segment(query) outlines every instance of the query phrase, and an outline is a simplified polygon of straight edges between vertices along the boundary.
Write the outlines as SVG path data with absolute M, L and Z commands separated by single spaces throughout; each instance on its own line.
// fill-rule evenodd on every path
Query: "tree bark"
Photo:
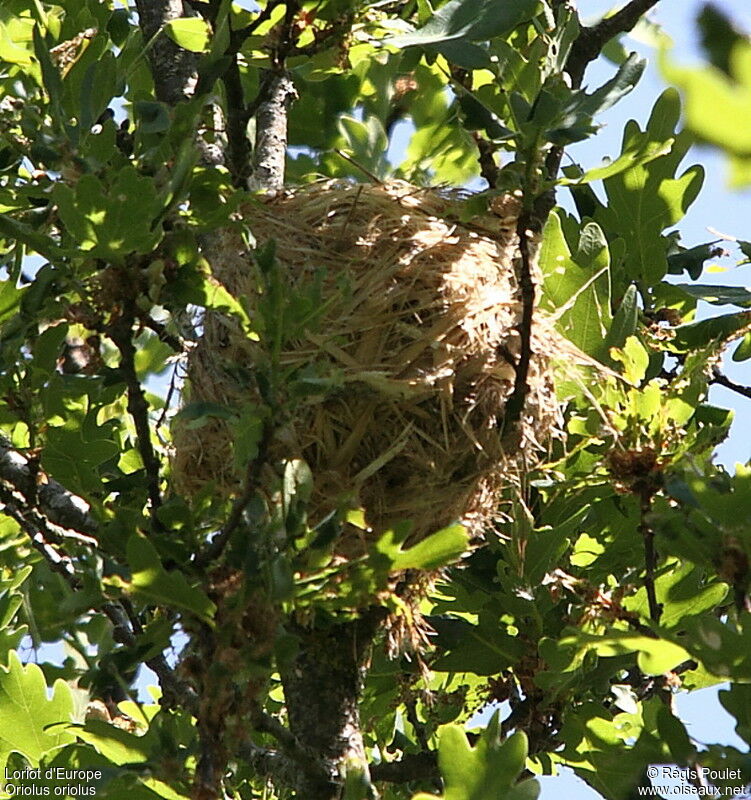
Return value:
M 360 726 L 359 703 L 365 669 L 374 634 L 383 616 L 382 609 L 372 609 L 357 620 L 336 623 L 323 627 L 306 628 L 299 626 L 292 631 L 299 637 L 299 650 L 291 663 L 280 669 L 291 731 L 302 744 L 312 753 L 322 769 L 322 777 L 301 772 L 298 794 L 308 800 L 339 800 L 347 769 L 358 768 L 368 777 L 368 768 Z
M 91 515 L 89 504 L 82 498 L 70 492 L 56 481 L 37 474 L 29 460 L 13 448 L 9 440 L 0 434 L 0 479 L 22 495 L 31 506 L 37 505 L 50 521 L 64 528 L 89 536 L 96 536 L 98 525 L 95 517 Z
M 188 16 L 182 0 L 136 0 L 139 22 L 146 45 L 150 44 L 148 55 L 152 68 L 157 99 L 169 105 L 174 105 L 189 98 L 192 94 L 195 86 L 198 55 L 180 47 L 161 31 L 168 21 Z
M 259 94 L 263 99 L 256 114 L 256 141 L 251 188 L 275 192 L 279 191 L 283 188 L 287 147 L 287 127 L 288 107 L 297 94 L 289 76 L 283 71 L 268 71 L 265 75 Z

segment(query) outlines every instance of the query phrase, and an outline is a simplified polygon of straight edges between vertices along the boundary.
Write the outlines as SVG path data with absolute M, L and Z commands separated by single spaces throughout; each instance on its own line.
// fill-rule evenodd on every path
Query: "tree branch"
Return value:
M 612 16 L 604 18 L 594 26 L 589 28 L 582 28 L 571 49 L 565 68 L 570 77 L 574 88 L 580 87 L 587 66 L 599 56 L 605 44 L 618 35 L 631 31 L 646 12 L 656 5 L 659 0 L 632 0 Z
M 644 488 L 640 493 L 640 518 L 639 529 L 643 536 L 645 559 L 645 588 L 647 596 L 650 618 L 654 623 L 658 623 L 663 609 L 657 599 L 655 584 L 655 573 L 657 565 L 657 555 L 655 547 L 655 536 L 654 531 L 648 523 L 647 518 L 652 506 L 652 491 L 648 488 Z
M 434 750 L 415 754 L 405 754 L 400 760 L 391 762 L 381 762 L 370 766 L 371 779 L 375 782 L 403 783 L 415 781 L 438 781 L 440 777 L 437 760 L 437 756 Z
M 599 56 L 605 44 L 616 36 L 631 31 L 643 15 L 657 4 L 660 0 L 632 0 L 613 16 L 602 19 L 596 26 L 582 28 L 572 46 L 566 62 L 565 71 L 570 76 L 572 89 L 580 89 L 587 66 Z M 555 179 L 559 171 L 565 147 L 557 146 L 551 149 L 545 161 L 545 169 L 547 177 L 551 181 Z M 553 188 L 537 199 L 535 207 L 538 218 L 546 220 L 555 203 L 555 192 Z
M 751 387 L 744 386 L 733 381 L 723 374 L 718 367 L 714 367 L 712 371 L 712 378 L 709 384 L 719 385 L 739 394 L 740 395 L 751 399 Z
M 516 230 L 520 253 L 519 285 L 522 307 L 522 313 L 519 325 L 520 345 L 519 355 L 514 365 L 515 373 L 514 387 L 506 402 L 503 422 L 504 430 L 508 435 L 522 418 L 527 394 L 529 390 L 528 381 L 532 352 L 532 332 L 536 293 L 535 283 L 533 277 L 532 254 L 530 250 L 530 240 L 535 234 L 535 227 L 540 228 L 542 223 L 535 224 L 531 212 L 525 210 L 519 217 Z
M 252 152 L 247 130 L 250 115 L 245 100 L 237 58 L 234 55 L 223 77 L 227 102 L 227 152 L 226 156 L 227 166 L 232 177 L 233 185 L 237 188 L 247 188 L 247 183 L 252 171 Z
M 266 71 L 259 92 L 259 97 L 263 98 L 258 107 L 256 115 L 256 139 L 254 155 L 253 174 L 251 181 L 253 189 L 275 192 L 283 189 L 286 160 L 287 140 L 287 116 L 289 105 L 298 95 L 287 72 L 283 69 Z
M 276 783 L 296 790 L 299 782 L 299 768 L 297 764 L 282 753 L 257 746 L 251 742 L 247 742 L 238 750 L 238 755 L 249 764 L 252 769 L 259 775 L 271 779 Z
M 225 524 L 208 545 L 204 551 L 196 555 L 193 563 L 200 568 L 205 567 L 213 561 L 220 557 L 227 545 L 232 535 L 241 522 L 245 509 L 255 493 L 259 483 L 261 467 L 265 463 L 272 430 L 271 423 L 267 422 L 254 459 L 248 465 L 246 471 L 245 484 L 242 494 L 234 500 L 232 508 Z
M 151 43 L 148 52 L 154 78 L 157 98 L 168 105 L 174 105 L 189 98 L 192 92 L 196 78 L 198 55 L 182 48 L 170 39 L 163 31 L 165 25 L 172 20 L 188 16 L 182 0 L 136 0 L 140 26 L 146 41 Z
M 162 527 L 156 517 L 156 513 L 162 502 L 160 486 L 160 464 L 153 447 L 149 419 L 149 406 L 135 368 L 135 348 L 132 338 L 132 319 L 126 314 L 118 319 L 107 331 L 121 355 L 119 367 L 126 384 L 128 399 L 128 410 L 133 420 L 136 429 L 138 449 L 146 470 L 148 494 L 152 519 L 156 527 Z
M 74 592 L 81 591 L 82 582 L 75 568 L 73 560 L 62 548 L 51 543 L 55 536 L 48 523 L 35 509 L 22 509 L 20 504 L 9 489 L 0 486 L 0 499 L 4 513 L 14 520 L 29 538 L 32 547 L 40 553 L 50 568 L 62 577 Z M 172 706 L 183 706 L 194 712 L 197 706 L 197 696 L 193 689 L 178 678 L 163 656 L 159 655 L 143 662 L 157 675 L 166 703 Z M 138 643 L 133 631 L 132 621 L 126 610 L 118 603 L 104 599 L 101 604 L 92 604 L 92 610 L 99 610 L 107 616 L 113 627 L 113 639 L 120 644 L 130 648 L 136 647 Z M 140 621 L 136 628 L 140 629 Z
M 160 340 L 169 346 L 174 352 L 179 353 L 185 352 L 186 346 L 185 342 L 179 337 L 169 332 L 165 325 L 146 315 L 138 319 L 144 326 L 156 334 Z
M 279 743 L 286 756 L 315 780 L 325 780 L 327 775 L 313 754 L 302 745 L 294 734 L 274 717 L 262 711 L 258 706 L 252 709 L 251 719 L 253 726 L 256 731 L 269 734 Z
M 44 536 L 45 522 L 35 509 L 22 509 L 11 491 L 4 487 L 0 487 L 0 502 L 6 515 L 15 521 L 28 537 L 33 548 L 39 552 L 52 570 L 63 577 L 73 590 L 78 590 L 81 586 L 81 582 L 77 574 L 71 558 L 53 546 Z
M 55 524 L 71 531 L 76 531 L 87 536 L 95 536 L 99 523 L 90 513 L 90 506 L 84 499 L 70 492 L 52 478 L 37 486 L 32 468 L 27 458 L 12 447 L 10 441 L 0 433 L 0 479 L 11 486 L 22 495 L 29 504 L 36 502 L 45 516 Z

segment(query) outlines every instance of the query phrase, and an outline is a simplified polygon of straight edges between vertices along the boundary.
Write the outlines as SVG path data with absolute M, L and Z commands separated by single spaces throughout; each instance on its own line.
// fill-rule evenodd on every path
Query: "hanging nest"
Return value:
M 250 207 L 245 218 L 259 244 L 275 240 L 277 277 L 288 297 L 310 297 L 314 284 L 321 295 L 318 312 L 279 352 L 279 371 L 288 376 L 307 375 L 323 389 L 287 406 L 293 410 L 276 426 L 267 447 L 267 465 L 301 457 L 310 467 L 315 480 L 308 508 L 309 523 L 316 524 L 336 508 L 362 507 L 369 527 L 379 532 L 402 520 L 411 520 L 415 539 L 459 519 L 477 533 L 498 515 L 500 499 L 521 472 L 534 466 L 558 417 L 549 363 L 556 339 L 539 312 L 535 316 L 526 403 L 519 423 L 504 428 L 505 403 L 513 391 L 520 338 L 521 302 L 517 279 L 519 256 L 516 228 L 520 202 L 512 196 L 496 198 L 491 212 L 466 224 L 458 221 L 462 205 L 457 196 L 396 182 L 379 186 L 327 182 L 289 190 Z M 269 341 L 248 339 L 233 318 L 212 313 L 205 319 L 203 337 L 189 359 L 187 402 L 207 402 L 235 410 L 262 399 L 257 383 L 237 377 L 271 361 Z M 198 429 L 176 424 L 173 475 L 177 489 L 189 495 L 212 481 L 217 492 L 227 496 L 242 492 L 246 471 L 233 465 L 231 423 L 214 418 Z M 235 252 L 214 268 L 215 277 L 249 305 L 251 317 L 268 298 L 251 254 Z

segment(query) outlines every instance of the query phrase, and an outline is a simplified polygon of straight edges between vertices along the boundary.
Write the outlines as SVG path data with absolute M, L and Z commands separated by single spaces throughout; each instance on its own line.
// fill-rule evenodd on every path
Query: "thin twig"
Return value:
M 169 665 L 162 654 L 148 659 L 144 662 L 157 676 L 162 691 L 165 704 L 169 707 L 183 707 L 192 713 L 196 713 L 198 705 L 196 692 L 191 686 L 178 678 L 175 672 Z M 132 648 L 137 645 L 137 637 L 134 633 L 134 628 L 138 632 L 143 630 L 131 606 L 129 614 L 126 603 L 122 604 L 108 601 L 101 606 L 101 610 L 108 618 L 113 626 L 112 639 L 126 647 Z
M 747 398 L 751 398 L 751 387 L 744 386 L 733 381 L 723 374 L 716 366 L 712 371 L 712 378 L 710 383 L 722 386 Z
M 146 470 L 148 495 L 150 504 L 150 510 L 155 527 L 162 528 L 157 519 L 156 514 L 162 502 L 160 486 L 160 464 L 153 447 L 151 439 L 151 427 L 149 421 L 149 406 L 135 368 L 135 348 L 132 338 L 132 318 L 123 315 L 107 331 L 120 353 L 120 371 L 126 383 L 128 401 L 127 406 L 135 426 L 137 438 L 137 446 Z
M 384 185 L 384 182 L 373 173 L 368 170 L 354 159 L 339 149 L 335 148 L 332 150 L 338 156 L 352 165 L 365 175 L 376 185 Z
M 169 332 L 163 324 L 146 315 L 138 319 L 144 326 L 156 334 L 161 341 L 168 345 L 171 349 L 177 353 L 183 353 L 186 348 L 185 342 L 179 337 Z
M 251 710 L 251 719 L 253 726 L 256 731 L 269 734 L 278 742 L 285 754 L 296 763 L 310 776 L 315 779 L 324 780 L 328 777 L 325 770 L 313 754 L 302 745 L 294 734 L 274 717 L 262 711 L 258 706 Z
M 83 583 L 75 568 L 73 560 L 61 547 L 53 545 L 50 541 L 54 536 L 43 516 L 34 509 L 21 509 L 20 504 L 9 489 L 0 485 L 0 501 L 3 506 L 3 512 L 15 521 L 28 537 L 33 548 L 41 554 L 50 568 L 62 577 L 74 592 L 80 591 Z M 166 701 L 172 705 L 181 705 L 193 712 L 197 706 L 197 698 L 194 690 L 178 678 L 163 656 L 159 655 L 149 659 L 144 662 L 157 676 Z M 104 599 L 101 604 L 92 604 L 92 610 L 99 610 L 107 616 L 113 627 L 113 640 L 127 647 L 133 647 L 138 643 L 133 631 L 131 616 L 119 603 Z M 143 630 L 138 621 L 137 630 Z
M 655 623 L 659 622 L 662 611 L 661 606 L 657 600 L 655 584 L 655 575 L 657 564 L 657 555 L 655 547 L 655 536 L 653 528 L 649 525 L 647 518 L 651 510 L 652 500 L 652 492 L 648 487 L 640 491 L 640 520 L 639 529 L 643 536 L 645 557 L 645 588 L 647 596 L 650 619 Z
M 172 397 L 176 390 L 179 365 L 179 362 L 174 364 L 167 393 L 164 402 L 164 406 L 154 428 L 158 431 L 164 425 L 171 407 Z
M 63 577 L 73 590 L 78 590 L 81 586 L 81 581 L 77 574 L 71 558 L 63 551 L 53 546 L 43 535 L 44 519 L 33 509 L 22 509 L 11 491 L 0 485 L 0 501 L 3 513 L 15 521 L 28 537 L 33 548 L 39 552 L 52 570 Z
M 599 56 L 605 44 L 616 36 L 631 31 L 645 13 L 658 4 L 659 0 L 633 0 L 611 17 L 605 18 L 591 28 L 583 27 L 573 44 L 565 65 L 565 72 L 569 75 L 572 88 L 577 89 L 581 86 L 587 66 Z M 550 150 L 545 161 L 545 170 L 547 179 L 553 182 L 558 174 L 564 152 L 564 146 L 555 146 Z M 536 200 L 535 209 L 539 219 L 546 220 L 555 203 L 555 189 L 544 193 Z
M 533 223 L 530 211 L 524 211 L 519 217 L 516 230 L 520 253 L 519 285 L 522 307 L 522 313 L 519 325 L 520 344 L 519 355 L 514 365 L 515 371 L 515 380 L 513 390 L 505 404 L 504 427 L 509 433 L 517 423 L 521 420 L 528 391 L 528 379 L 532 353 L 532 331 L 536 292 L 533 276 L 532 255 L 530 251 L 530 240 L 533 235 Z
M 198 553 L 194 560 L 195 565 L 201 568 L 205 567 L 221 555 L 237 527 L 241 523 L 244 511 L 256 492 L 259 483 L 261 467 L 265 462 L 271 437 L 272 425 L 267 423 L 257 449 L 256 456 L 249 463 L 246 470 L 245 486 L 241 495 L 235 499 L 226 522 L 202 553 Z

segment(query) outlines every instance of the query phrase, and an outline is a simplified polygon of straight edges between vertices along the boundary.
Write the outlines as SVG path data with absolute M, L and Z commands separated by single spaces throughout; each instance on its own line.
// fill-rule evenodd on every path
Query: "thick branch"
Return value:
M 227 149 L 226 160 L 234 185 L 238 188 L 247 188 L 247 183 L 252 171 L 252 153 L 247 128 L 250 117 L 244 95 L 237 58 L 233 55 L 232 59 L 223 78 L 227 101 Z
M 0 479 L 10 485 L 30 503 L 37 502 L 40 509 L 49 520 L 62 527 L 90 536 L 96 534 L 98 523 L 90 513 L 90 506 L 86 501 L 70 492 L 55 480 L 50 479 L 37 487 L 32 468 L 27 458 L 14 449 L 6 438 L 0 434 Z
M 296 97 L 296 91 L 290 78 L 285 70 L 270 70 L 265 73 L 259 94 L 263 99 L 256 114 L 256 137 L 252 183 L 253 188 L 273 192 L 283 189 L 287 146 L 287 116 L 289 105 Z
M 297 789 L 299 770 L 298 764 L 285 755 L 274 750 L 259 747 L 250 742 L 240 748 L 238 754 L 246 761 L 256 774 L 270 779 L 278 786 L 285 786 L 291 789 Z
M 313 780 L 322 781 L 326 779 L 325 773 L 311 751 L 304 747 L 293 733 L 274 717 L 263 712 L 260 708 L 256 707 L 252 712 L 252 723 L 255 730 L 271 735 L 277 741 L 289 760 L 297 766 L 298 772 L 300 768 Z
M 302 774 L 298 793 L 307 800 L 339 800 L 345 771 L 349 766 L 356 765 L 367 773 L 368 768 L 360 726 L 359 707 L 364 665 L 375 633 L 386 612 L 382 608 L 374 607 L 364 612 L 359 619 L 311 628 L 298 626 L 293 630 L 299 641 L 298 651 L 292 663 L 280 668 L 291 732 L 312 750 L 324 773 L 323 778 Z
M 198 58 L 197 54 L 181 48 L 163 32 L 164 25 L 169 21 L 188 16 L 182 0 L 136 0 L 140 26 L 146 42 L 151 44 L 148 53 L 154 78 L 157 98 L 168 105 L 174 105 L 189 98 L 192 92 L 195 80 Z

